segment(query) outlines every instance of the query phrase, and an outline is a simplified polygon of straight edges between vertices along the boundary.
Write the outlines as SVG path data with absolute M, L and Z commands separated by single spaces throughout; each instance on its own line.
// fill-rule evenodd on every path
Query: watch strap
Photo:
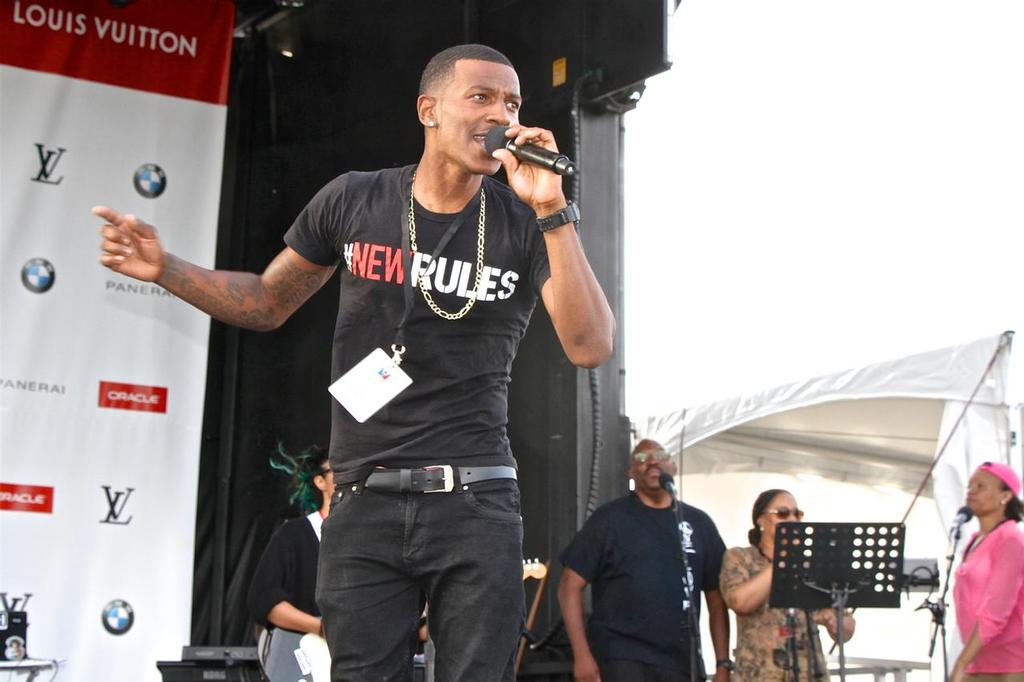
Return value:
M 570 223 L 578 223 L 580 219 L 580 214 L 578 206 L 574 201 L 569 201 L 565 207 L 559 211 L 549 215 L 537 218 L 538 227 L 542 233 Z

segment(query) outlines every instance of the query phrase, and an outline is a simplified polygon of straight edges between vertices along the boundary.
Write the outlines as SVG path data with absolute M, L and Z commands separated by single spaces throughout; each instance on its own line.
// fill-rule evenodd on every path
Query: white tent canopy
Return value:
M 1010 434 L 1005 392 L 1012 331 L 994 337 L 797 382 L 704 405 L 638 422 L 640 434 L 662 442 L 670 451 L 677 451 L 681 439 L 684 447 L 683 473 L 751 472 L 813 473 L 835 480 L 916 490 L 940 447 L 950 440 L 925 493 L 935 497 L 942 519 L 948 522 L 962 502 L 967 477 L 976 465 L 987 460 L 1010 461 Z

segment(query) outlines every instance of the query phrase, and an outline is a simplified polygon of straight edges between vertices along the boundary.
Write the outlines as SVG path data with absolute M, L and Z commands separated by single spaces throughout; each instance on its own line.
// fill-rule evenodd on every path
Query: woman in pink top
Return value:
M 949 682 L 987 681 L 1024 682 L 1024 535 L 1017 523 L 1022 519 L 1021 480 L 1008 465 L 986 462 L 973 473 L 968 485 L 967 504 L 979 519 L 980 529 L 970 540 L 956 574 L 954 593 L 957 620 L 964 648 L 957 660 Z

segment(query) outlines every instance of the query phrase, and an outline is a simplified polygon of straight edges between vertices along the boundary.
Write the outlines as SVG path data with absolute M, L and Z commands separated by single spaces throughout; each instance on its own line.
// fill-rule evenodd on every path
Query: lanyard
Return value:
M 418 273 L 412 273 L 412 256 L 410 242 L 410 229 L 407 212 L 403 211 L 402 255 L 405 272 L 404 292 L 405 306 L 403 313 L 396 326 L 395 338 L 392 349 L 399 358 L 405 349 L 404 340 L 404 330 L 412 311 L 414 304 L 414 286 L 418 285 L 419 281 Z M 451 223 L 441 238 L 430 256 L 430 262 L 435 262 L 442 251 L 464 222 L 476 202 L 471 200 L 468 204 Z

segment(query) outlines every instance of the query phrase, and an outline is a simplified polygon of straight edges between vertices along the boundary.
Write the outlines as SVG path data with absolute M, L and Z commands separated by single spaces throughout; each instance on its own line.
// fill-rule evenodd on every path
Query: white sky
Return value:
M 626 116 L 626 278 L 625 343 L 627 412 L 633 419 L 863 364 L 957 344 L 1013 328 L 1024 334 L 1019 267 L 1024 250 L 1024 1 L 858 0 L 684 0 L 671 21 L 672 70 L 651 80 L 638 108 Z M 1021 380 L 1011 383 L 1011 402 L 1021 401 Z M 1013 372 L 1024 365 L 1024 351 L 1017 351 Z

